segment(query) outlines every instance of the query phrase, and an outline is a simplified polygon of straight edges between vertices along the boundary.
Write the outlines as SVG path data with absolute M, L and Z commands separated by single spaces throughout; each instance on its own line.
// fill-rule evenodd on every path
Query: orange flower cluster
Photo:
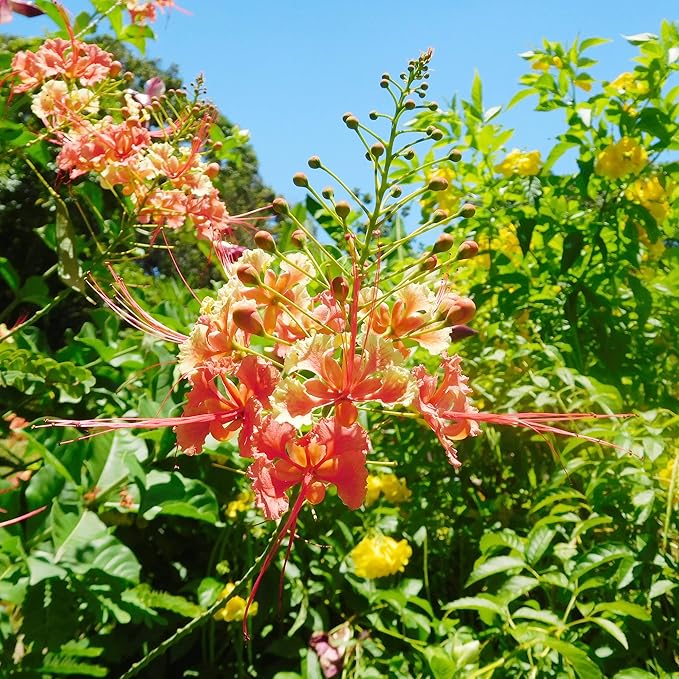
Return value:
M 120 77 L 121 66 L 111 54 L 95 45 L 72 38 L 48 40 L 35 52 L 23 51 L 16 54 L 12 62 L 13 94 L 30 93 L 32 97 L 32 110 L 43 123 L 53 141 L 61 147 L 57 160 L 57 167 L 72 180 L 94 172 L 103 188 L 117 191 L 131 200 L 140 223 L 176 229 L 190 222 L 202 238 L 216 239 L 229 230 L 229 215 L 213 182 L 220 169 L 218 163 L 205 163 L 200 155 L 212 122 L 212 113 L 206 110 L 199 113 L 190 110 L 177 118 L 167 116 L 163 107 L 164 85 L 156 77 L 147 83 L 147 93 L 137 93 L 127 88 L 125 79 Z

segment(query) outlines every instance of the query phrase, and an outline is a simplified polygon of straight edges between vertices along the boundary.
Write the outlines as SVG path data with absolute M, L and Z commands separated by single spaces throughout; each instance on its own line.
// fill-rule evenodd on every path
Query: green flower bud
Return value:
M 456 149 L 452 149 L 448 155 L 448 159 L 452 161 L 453 162 L 458 162 L 461 160 L 462 156 L 461 152 Z
M 276 244 L 274 239 L 271 233 L 264 230 L 260 230 L 255 233 L 254 238 L 255 243 L 257 247 L 267 252 L 272 253 L 276 251 Z
M 343 220 L 347 218 L 351 211 L 351 207 L 347 201 L 340 201 L 336 203 L 335 208 L 337 215 Z
M 413 99 L 409 99 L 404 102 L 404 108 L 407 110 L 411 110 L 415 108 L 416 107 L 416 103 Z
M 349 115 L 344 121 L 346 125 L 349 129 L 355 130 L 359 127 L 359 122 L 358 118 L 352 115 Z
M 369 118 L 372 120 L 377 120 L 378 118 L 378 112 L 374 110 L 369 113 Z
M 432 248 L 432 253 L 441 253 L 449 251 L 452 247 L 454 243 L 454 239 L 452 235 L 448 233 L 442 233 L 438 238 Z
M 439 107 L 438 103 L 434 101 L 429 103 L 428 102 L 427 106 L 429 110 L 436 111 Z
M 385 152 L 385 148 L 383 144 L 379 142 L 375 142 L 371 147 L 370 151 L 373 157 L 377 158 L 381 156 Z
M 470 218 L 474 216 L 476 212 L 476 208 L 473 204 L 465 203 L 460 210 L 460 215 L 464 218 Z
M 272 204 L 273 210 L 276 214 L 281 215 L 287 215 L 289 212 L 289 206 L 286 200 L 280 197 L 275 199 L 274 199 Z
M 420 266 L 421 269 L 425 271 L 432 271 L 436 268 L 438 264 L 438 260 L 436 256 L 432 255 L 424 260 Z
M 321 161 L 319 157 L 317 156 L 311 156 L 308 160 L 307 162 L 308 166 L 312 169 L 317 169 L 321 167 Z
M 396 198 L 400 197 L 402 194 L 402 190 L 400 186 L 394 186 L 391 190 L 391 195 Z
M 450 214 L 446 210 L 439 208 L 434 211 L 432 215 L 432 221 L 436 223 L 440 222 L 448 218 Z
M 302 230 L 298 229 L 292 233 L 290 237 L 292 245 L 298 249 L 302 249 L 307 239 L 307 235 Z
M 331 290 L 334 297 L 338 302 L 343 303 L 347 299 L 349 292 L 349 285 L 346 279 L 342 276 L 334 277 L 331 283 Z
M 442 191 L 448 189 L 449 185 L 448 181 L 445 177 L 439 176 L 435 176 L 428 182 L 427 188 L 432 191 Z
M 308 187 L 309 184 L 307 176 L 302 172 L 297 172 L 293 177 L 293 182 L 295 186 L 302 187 Z
M 322 192 L 321 192 L 323 197 L 327 199 L 331 199 L 334 195 L 334 191 L 333 187 L 329 186 L 323 188 Z

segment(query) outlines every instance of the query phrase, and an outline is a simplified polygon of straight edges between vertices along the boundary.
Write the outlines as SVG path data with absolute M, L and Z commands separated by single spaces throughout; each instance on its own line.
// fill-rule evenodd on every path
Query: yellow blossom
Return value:
M 609 145 L 598 153 L 595 168 L 595 174 L 612 179 L 618 179 L 632 173 L 638 173 L 648 162 L 646 150 L 634 139 L 627 137 L 623 137 L 617 142 Z
M 643 95 L 648 93 L 648 84 L 641 80 L 637 80 L 634 73 L 630 72 L 622 72 L 616 79 L 609 83 L 608 88 L 616 91 L 620 94 L 637 95 Z
M 225 511 L 227 518 L 236 518 L 238 513 L 246 511 L 252 507 L 255 498 L 251 490 L 245 490 L 238 495 L 237 499 L 229 502 Z
M 628 187 L 626 191 L 626 195 L 628 199 L 641 205 L 652 215 L 656 222 L 660 223 L 664 221 L 670 209 L 669 203 L 666 191 L 656 175 L 640 178 Z
M 390 575 L 403 571 L 412 555 L 412 550 L 406 540 L 397 541 L 390 537 L 383 536 L 366 537 L 352 550 L 351 555 L 354 565 L 354 571 L 357 576 L 371 579 Z
M 214 615 L 214 619 L 229 622 L 236 620 L 242 620 L 245 612 L 246 602 L 242 597 L 237 595 L 232 597 L 226 602 L 225 606 L 217 611 Z M 235 583 L 230 582 L 223 589 L 218 598 L 221 599 L 228 597 L 235 587 Z M 255 601 L 250 607 L 248 614 L 250 616 L 256 615 L 258 610 L 258 605 Z
M 536 150 L 528 152 L 522 152 L 517 149 L 513 149 L 510 153 L 508 153 L 504 160 L 496 166 L 496 170 L 506 177 L 514 175 L 527 176 L 533 176 L 538 174 L 540 170 L 541 159 L 540 152 Z
M 367 481 L 367 490 L 364 505 L 367 507 L 374 504 L 382 494 L 385 499 L 394 504 L 399 504 L 408 501 L 411 497 L 412 493 L 407 487 L 405 479 L 399 478 L 395 474 L 387 473 L 389 474 L 369 475 Z

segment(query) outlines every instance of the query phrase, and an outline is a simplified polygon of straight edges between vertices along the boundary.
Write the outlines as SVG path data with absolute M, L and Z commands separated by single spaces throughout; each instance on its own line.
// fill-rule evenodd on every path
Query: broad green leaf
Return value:
M 648 672 L 642 669 L 638 668 L 628 668 L 616 673 L 611 679 L 657 679 L 657 675 Z
M 153 470 L 146 475 L 146 488 L 141 489 L 141 500 L 139 512 L 145 519 L 150 520 L 161 514 L 181 516 L 214 523 L 218 521 L 218 504 L 212 489 L 202 482 L 194 479 L 187 478 L 178 472 L 169 472 Z
M 535 565 L 545 553 L 557 532 L 545 526 L 542 526 L 533 531 L 528 535 L 525 554 L 528 564 Z
M 18 290 L 20 285 L 20 279 L 16 270 L 9 260 L 5 257 L 0 257 L 0 276 L 14 293 Z
M 629 616 L 644 621 L 649 621 L 651 618 L 650 614 L 643 606 L 626 601 L 615 601 L 611 602 L 604 602 L 596 605 L 592 611 L 595 613 L 607 612 L 625 616 Z
M 128 431 L 119 430 L 96 438 L 91 442 L 91 453 L 85 463 L 90 477 L 90 487 L 97 487 L 103 493 L 112 488 L 117 488 L 118 484 L 128 477 L 130 465 L 144 462 L 148 456 L 148 450 L 145 442 Z
M 550 637 L 545 637 L 542 641 L 543 644 L 558 652 L 562 657 L 573 669 L 580 679 L 604 679 L 604 676 L 596 663 L 594 663 L 584 651 L 570 643 Z
M 554 613 L 548 610 L 537 610 L 527 606 L 525 606 L 518 609 L 512 613 L 512 618 L 517 619 L 528 619 L 543 623 L 549 626 L 560 628 L 563 628 L 564 626 L 560 618 Z
M 508 571 L 518 568 L 523 568 L 527 566 L 524 560 L 516 557 L 504 556 L 497 556 L 489 559 L 477 567 L 473 571 L 465 583 L 465 588 L 474 583 L 492 575 L 499 573 L 506 573 L 509 575 Z
M 58 274 L 64 284 L 81 292 L 85 289 L 83 277 L 78 256 L 75 230 L 66 206 L 61 199 L 55 200 L 56 208 L 56 230 L 58 266 Z
M 498 615 L 504 619 L 507 617 L 507 611 L 495 601 L 484 597 L 463 597 L 448 603 L 442 606 L 442 610 L 470 610 L 487 611 Z
M 647 32 L 637 34 L 629 35 L 622 35 L 623 38 L 633 45 L 640 45 L 646 42 L 658 39 L 658 36 L 654 34 Z
M 532 577 L 528 577 L 521 575 L 514 575 L 504 582 L 497 592 L 496 597 L 498 601 L 505 605 L 526 594 L 540 584 L 536 578 Z
M 590 617 L 589 620 L 599 626 L 618 641 L 627 651 L 628 647 L 628 644 L 626 636 L 620 628 L 615 623 L 608 619 L 599 617 Z
M 596 568 L 602 565 L 631 555 L 630 549 L 624 545 L 606 544 L 594 549 L 580 558 L 571 576 L 572 579 L 580 578 L 587 573 Z
M 428 663 L 432 673 L 435 679 L 453 679 L 455 675 L 457 664 L 443 648 L 436 646 L 427 646 L 422 651 Z

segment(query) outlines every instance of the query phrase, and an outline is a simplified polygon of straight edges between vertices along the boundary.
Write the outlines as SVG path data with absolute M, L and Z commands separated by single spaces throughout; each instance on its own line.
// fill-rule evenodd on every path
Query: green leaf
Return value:
M 611 42 L 610 39 L 597 37 L 594 37 L 583 40 L 580 44 L 580 52 L 584 52 L 586 49 Z
M 545 526 L 536 528 L 528 535 L 525 555 L 527 560 L 530 565 L 535 565 L 545 553 L 554 537 L 556 535 L 556 531 Z
M 505 573 L 516 568 L 524 568 L 526 564 L 523 559 L 509 556 L 497 556 L 489 559 L 473 570 L 465 584 L 465 588 L 474 583 L 497 573 Z
M 543 623 L 551 627 L 564 628 L 564 625 L 561 620 L 556 614 L 549 610 L 534 609 L 528 606 L 523 606 L 512 613 L 512 618 L 517 619 L 528 619 Z
M 592 570 L 602 565 L 631 555 L 630 549 L 624 545 L 606 544 L 599 547 L 595 548 L 578 560 L 577 564 L 571 575 L 572 579 L 578 579 Z
M 58 266 L 58 274 L 64 284 L 84 293 L 84 282 L 77 251 L 75 231 L 66 206 L 61 200 L 56 200 L 56 230 Z
M 507 105 L 506 110 L 510 109 L 522 100 L 538 92 L 533 88 L 526 88 L 521 90 L 520 90 L 515 94 Z
M 657 675 L 648 672 L 642 669 L 638 668 L 627 668 L 613 675 L 612 679 L 657 679 Z
M 203 482 L 185 477 L 178 472 L 169 472 L 153 470 L 146 477 L 146 488 L 142 489 L 142 494 L 139 512 L 145 519 L 150 520 L 161 514 L 181 516 L 214 523 L 218 522 L 218 504 L 213 491 Z
M 64 675 L 68 677 L 80 676 L 99 677 L 106 677 L 108 673 L 108 669 L 104 666 L 82 662 L 69 656 L 60 654 L 48 654 L 39 670 L 42 673 L 49 674 Z
M 584 235 L 579 231 L 571 231 L 564 239 L 560 270 L 562 274 L 567 272 L 579 258 L 585 241 Z
M 18 273 L 9 260 L 5 257 L 0 257 L 0 276 L 7 284 L 14 293 L 19 289 L 20 283 L 20 279 Z
M 633 45 L 640 45 L 646 42 L 658 39 L 658 36 L 654 34 L 647 32 L 631 35 L 622 35 L 623 38 Z
M 439 646 L 427 646 L 422 651 L 428 663 L 432 673 L 435 679 L 453 679 L 455 675 L 457 663 L 451 658 L 449 653 Z
M 494 600 L 480 596 L 478 597 L 463 597 L 447 603 L 442 606 L 442 610 L 470 610 L 487 611 L 500 616 L 504 619 L 507 617 L 507 611 Z
M 599 617 L 590 617 L 590 621 L 598 625 L 614 638 L 627 650 L 628 648 L 628 644 L 626 636 L 620 628 L 615 623 L 608 619 Z
M 593 610 L 593 613 L 599 613 L 604 612 L 613 613 L 624 616 L 630 616 L 643 621 L 649 621 L 651 618 L 650 614 L 643 606 L 626 601 L 615 601 L 611 602 L 604 602 L 596 605 Z
M 584 651 L 570 643 L 550 637 L 546 637 L 541 640 L 543 644 L 558 652 L 567 663 L 571 665 L 577 676 L 583 679 L 604 679 L 604 676 L 596 663 L 594 663 Z
M 477 117 L 481 117 L 483 109 L 482 98 L 482 82 L 479 73 L 475 69 L 471 90 L 471 102 L 479 116 Z
M 168 610 L 188 618 L 194 618 L 199 616 L 205 611 L 202 607 L 192 602 L 181 596 L 170 594 L 166 592 L 154 590 L 147 584 L 141 584 L 134 588 L 126 591 L 123 595 L 123 599 L 150 608 Z

